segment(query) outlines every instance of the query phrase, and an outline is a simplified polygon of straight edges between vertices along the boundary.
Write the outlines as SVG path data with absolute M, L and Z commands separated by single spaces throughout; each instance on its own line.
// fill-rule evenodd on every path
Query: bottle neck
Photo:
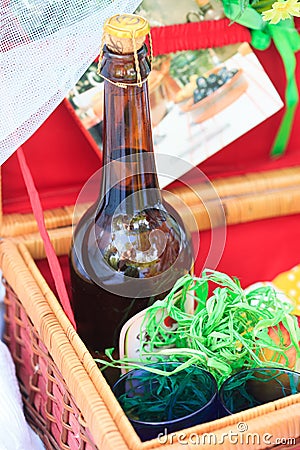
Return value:
M 103 143 L 103 160 L 104 168 L 102 189 L 105 193 L 107 207 L 111 202 L 119 204 L 127 197 L 138 191 L 143 191 L 143 195 L 133 196 L 140 199 L 133 209 L 139 209 L 146 206 L 152 207 L 162 201 L 158 183 L 153 148 L 150 109 L 147 78 L 150 71 L 150 65 L 146 56 L 148 51 L 144 45 L 137 53 L 142 85 L 137 85 L 136 61 L 133 54 L 118 55 L 113 53 L 105 47 L 102 61 L 101 74 L 105 77 L 104 94 Z M 128 87 L 121 87 L 116 83 L 125 83 Z

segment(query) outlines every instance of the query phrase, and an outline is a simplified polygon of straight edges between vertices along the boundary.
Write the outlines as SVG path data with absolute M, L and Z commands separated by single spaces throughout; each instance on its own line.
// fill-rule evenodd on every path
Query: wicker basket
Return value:
M 0 245 L 0 262 L 6 282 L 6 317 L 7 329 L 5 337 L 15 361 L 24 401 L 26 415 L 32 427 L 38 432 L 48 449 L 67 449 L 136 450 L 160 448 L 177 450 L 182 449 L 182 434 L 178 433 L 162 445 L 157 439 L 141 443 L 94 361 L 71 325 L 24 244 L 16 245 L 4 239 Z M 239 423 L 243 422 L 248 426 L 247 433 L 259 435 L 260 443 L 252 441 L 250 449 L 271 448 L 263 440 L 268 432 L 272 437 L 272 444 L 282 439 L 297 446 L 296 438 L 300 437 L 300 393 L 253 409 L 189 429 L 184 431 L 186 443 L 202 437 L 206 433 L 212 434 L 218 443 L 222 442 L 222 436 L 237 432 Z M 218 449 L 233 449 L 245 448 L 224 438 L 222 444 L 215 445 L 215 441 L 204 447 Z M 185 448 L 203 448 L 202 445 L 192 445 Z
M 5 337 L 15 362 L 24 402 L 26 415 L 30 423 L 40 436 L 48 449 L 74 449 L 129 450 L 162 448 L 174 450 L 182 448 L 179 433 L 164 445 L 157 441 L 141 443 L 92 358 L 67 318 L 55 296 L 37 268 L 34 259 L 44 258 L 45 254 L 43 242 L 38 232 L 37 222 L 32 214 L 9 214 L 2 218 L 1 235 L 6 237 L 0 244 L 0 264 L 6 284 L 6 321 L 7 325 Z M 253 220 L 292 214 L 300 212 L 300 166 L 254 174 L 247 174 L 214 181 L 215 188 L 221 198 L 228 224 L 240 223 Z M 211 432 L 218 443 L 223 435 L 236 432 L 238 423 L 246 422 L 249 433 L 256 433 L 262 439 L 265 433 L 273 434 L 275 440 L 281 438 L 294 440 L 300 436 L 300 398 L 299 394 L 185 431 L 185 444 L 190 437 L 201 436 Z M 67 255 L 71 243 L 73 206 L 44 211 L 44 216 L 51 240 L 58 255 Z M 210 228 L 210 221 L 203 203 L 199 200 L 199 196 L 207 202 L 214 201 L 210 196 L 212 191 L 204 184 L 197 184 L 192 191 L 183 186 L 172 189 L 192 210 L 196 217 L 198 229 Z M 211 448 L 243 448 L 225 439 L 219 446 L 212 443 Z M 262 442 L 251 445 L 251 449 L 266 448 L 272 446 Z M 203 448 L 191 442 L 191 448 Z
M 67 318 L 55 296 L 37 268 L 34 259 L 45 258 L 43 242 L 38 232 L 37 222 L 32 214 L 9 214 L 2 218 L 1 236 L 7 236 L 0 244 L 0 264 L 6 284 L 6 339 L 15 362 L 24 402 L 27 419 L 43 440 L 47 449 L 74 449 L 129 450 L 163 448 L 176 450 L 182 449 L 181 434 L 169 439 L 163 446 L 158 440 L 141 443 L 92 358 Z M 217 180 L 213 183 L 222 201 L 228 224 L 240 223 L 253 220 L 292 214 L 300 212 L 300 167 L 295 167 L 265 172 L 249 174 Z M 202 445 L 194 445 L 196 436 L 202 436 L 206 433 L 213 434 L 211 448 L 244 448 L 225 439 L 223 444 L 215 445 L 227 433 L 235 433 L 239 422 L 247 423 L 248 433 L 255 433 L 261 441 L 265 433 L 272 434 L 274 438 L 295 441 L 300 435 L 300 394 L 184 431 L 186 445 L 191 438 L 191 448 L 202 448 Z M 73 206 L 44 211 L 45 221 L 52 243 L 58 255 L 67 255 L 71 243 Z M 203 203 L 199 202 L 199 196 L 207 202 L 214 201 L 210 196 L 212 191 L 204 184 L 198 184 L 190 190 L 183 186 L 172 189 L 192 210 L 196 217 L 198 228 L 203 230 L 210 227 L 210 221 Z M 255 441 L 250 449 L 266 448 L 274 445 Z
M 6 284 L 6 321 L 7 325 L 5 337 L 15 362 L 24 402 L 26 415 L 30 423 L 45 443 L 47 449 L 86 449 L 117 450 L 153 449 L 159 447 L 181 450 L 180 433 L 163 445 L 158 440 L 141 443 L 92 358 L 67 318 L 55 296 L 42 276 L 33 259 L 44 257 L 44 248 L 32 215 L 21 215 L 19 224 L 15 216 L 5 217 L 4 223 L 11 222 L 14 236 L 3 240 L 0 245 L 0 264 Z M 233 223 L 256 218 L 297 212 L 300 202 L 295 202 L 292 192 L 298 193 L 297 186 L 300 176 L 300 169 L 296 167 L 262 174 L 251 174 L 216 181 L 215 185 L 226 206 L 227 218 L 232 217 Z M 299 394 L 219 420 L 184 431 L 186 441 L 210 432 L 219 443 L 223 434 L 236 432 L 238 423 L 245 422 L 248 427 L 248 433 L 254 433 L 262 439 L 265 433 L 273 434 L 274 439 L 296 440 L 300 435 L 300 398 Z M 70 246 L 72 229 L 70 225 L 72 207 L 49 211 L 45 215 L 47 224 L 49 216 L 50 226 L 49 233 L 58 255 L 67 254 Z M 199 220 L 204 220 L 203 208 L 195 194 L 179 186 L 175 192 L 196 211 L 200 211 Z M 211 448 L 238 449 L 237 445 L 226 441 L 218 446 L 212 443 Z M 262 442 L 254 442 L 251 448 L 266 448 L 272 446 Z M 274 208 L 268 209 L 268 198 L 274 199 Z M 206 185 L 199 185 L 196 189 L 203 192 Z M 191 448 L 203 448 L 194 444 Z M 66 210 L 70 216 L 66 221 Z

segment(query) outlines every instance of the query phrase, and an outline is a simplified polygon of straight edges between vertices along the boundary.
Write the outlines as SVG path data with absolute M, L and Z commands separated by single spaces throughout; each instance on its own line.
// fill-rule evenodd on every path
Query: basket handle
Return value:
M 25 157 L 22 147 L 17 148 L 17 154 L 18 160 L 30 201 L 31 206 L 45 247 L 46 258 L 47 258 L 52 276 L 54 281 L 58 296 L 65 313 L 73 326 L 76 330 L 76 325 L 69 297 L 67 291 L 59 261 L 52 244 L 48 233 L 45 224 L 42 206 L 37 189 L 36 189 L 33 178 Z

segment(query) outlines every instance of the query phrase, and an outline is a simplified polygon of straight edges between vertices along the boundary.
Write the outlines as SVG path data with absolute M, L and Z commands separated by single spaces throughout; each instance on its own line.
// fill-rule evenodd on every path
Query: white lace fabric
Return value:
M 118 13 L 133 13 L 142 0 L 2 0 L 0 11 L 0 138 L 0 165 L 38 129 L 73 87 L 99 53 L 99 47 L 101 42 L 103 22 L 109 17 Z

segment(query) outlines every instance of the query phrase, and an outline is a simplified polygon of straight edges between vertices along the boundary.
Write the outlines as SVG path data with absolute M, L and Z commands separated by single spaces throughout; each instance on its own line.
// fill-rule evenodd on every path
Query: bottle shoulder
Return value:
M 163 206 L 161 209 L 147 208 L 133 215 L 122 213 L 111 216 L 106 215 L 105 211 L 94 221 L 90 218 L 88 223 L 81 222 L 74 235 L 74 242 L 72 252 L 73 262 L 82 266 L 84 272 L 88 273 L 90 278 L 115 279 L 114 283 L 120 283 L 123 276 L 142 279 L 152 278 L 174 268 L 177 273 L 177 278 L 191 269 L 193 259 L 190 238 L 183 227 Z
M 83 265 L 77 252 L 76 246 L 72 243 L 69 253 L 69 261 L 71 280 L 72 281 L 75 277 L 80 279 L 84 282 L 91 285 L 94 284 L 91 278 L 88 274 Z

